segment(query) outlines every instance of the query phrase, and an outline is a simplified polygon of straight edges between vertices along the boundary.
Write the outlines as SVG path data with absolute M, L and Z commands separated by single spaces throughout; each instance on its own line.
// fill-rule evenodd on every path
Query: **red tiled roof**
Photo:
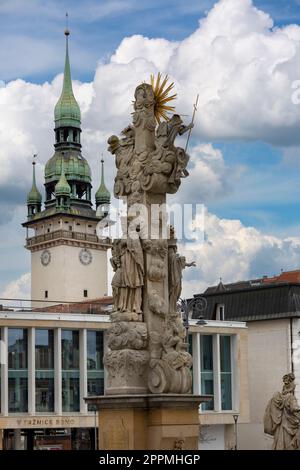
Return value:
M 294 270 L 296 271 L 292 271 L 282 272 L 280 275 L 276 276 L 270 278 L 266 277 L 262 279 L 263 283 L 276 283 L 285 282 L 296 283 L 300 283 L 300 270 Z
M 57 313 L 80 313 L 105 314 L 109 314 L 109 308 L 113 303 L 113 298 L 110 296 L 105 297 L 84 301 L 65 304 L 57 304 L 40 308 L 32 308 L 33 311 L 43 311 Z

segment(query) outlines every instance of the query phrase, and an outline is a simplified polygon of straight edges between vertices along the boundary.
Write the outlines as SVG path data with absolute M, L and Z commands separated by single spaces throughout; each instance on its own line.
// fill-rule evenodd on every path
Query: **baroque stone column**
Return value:
M 114 193 L 117 198 L 127 198 L 127 220 L 125 221 L 123 237 L 113 243 L 111 263 L 114 271 L 112 283 L 114 303 L 114 310 L 111 315 L 112 325 L 108 333 L 108 351 L 105 355 L 104 362 L 108 372 L 106 394 L 176 393 L 190 393 L 192 381 L 190 369 L 192 360 L 187 348 L 185 333 L 180 314 L 177 309 L 177 302 L 180 296 L 182 271 L 186 265 L 185 259 L 177 254 L 177 246 L 174 231 L 169 234 L 165 212 L 166 194 L 177 192 L 182 178 L 188 175 L 186 168 L 189 157 L 183 149 L 175 146 L 176 136 L 190 129 L 192 125 L 184 126 L 180 116 L 175 114 L 172 118 L 156 125 L 156 118 L 166 96 L 159 95 L 159 87 L 153 88 L 151 84 L 142 83 L 135 90 L 133 122 L 121 132 L 122 138 L 113 135 L 108 139 L 109 150 L 115 157 L 117 172 L 114 188 Z

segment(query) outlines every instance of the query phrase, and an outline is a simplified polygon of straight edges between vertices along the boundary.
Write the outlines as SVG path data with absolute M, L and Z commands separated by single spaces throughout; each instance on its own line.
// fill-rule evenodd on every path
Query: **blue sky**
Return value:
M 212 0 L 112 0 L 108 1 L 86 0 L 79 1 L 59 0 L 0 0 L 0 38 L 2 45 L 0 52 L 1 69 L 0 78 L 7 85 L 21 78 L 31 85 L 49 83 L 63 70 L 65 11 L 69 12 L 71 60 L 73 77 L 82 82 L 92 82 L 100 64 L 109 64 L 112 56 L 124 38 L 138 34 L 148 38 L 161 38 L 180 43 L 197 30 L 199 22 L 216 3 Z M 248 132 L 245 126 L 242 131 L 229 132 L 227 137 L 217 130 L 208 132 L 201 130 L 193 138 L 192 147 L 207 141 L 221 152 L 227 169 L 220 178 L 225 189 L 204 201 L 209 211 L 221 219 L 237 219 L 244 225 L 253 227 L 263 234 L 278 237 L 300 236 L 300 195 L 299 182 L 300 164 L 299 154 L 300 148 L 296 138 L 288 139 L 290 127 L 282 125 L 278 132 L 278 138 L 267 130 L 261 137 L 255 139 L 255 132 Z M 21 203 L 28 180 L 22 182 L 22 178 L 16 178 L 14 189 L 4 184 L 0 185 L 2 232 L 0 280 L 0 294 L 6 284 L 29 270 L 29 257 L 22 247 L 24 234 L 19 225 L 26 212 Z M 274 28 L 292 24 L 300 24 L 300 0 L 254 0 L 252 4 L 270 15 L 274 23 Z M 295 79 L 300 79 L 300 63 L 290 75 Z M 291 127 L 291 135 L 297 134 L 297 129 Z M 108 172 L 108 177 L 114 176 L 112 167 Z M 296 267 L 287 261 L 285 268 Z M 252 262 L 256 268 L 259 272 L 259 263 Z M 244 113 L 241 107 L 236 113 Z M 259 92 L 259 81 L 256 88 Z M 38 127 L 34 132 L 39 133 Z
M 69 24 L 72 31 L 72 47 L 73 51 L 72 66 L 77 79 L 87 81 L 92 79 L 98 61 L 106 61 L 124 37 L 139 34 L 152 38 L 162 37 L 173 41 L 182 40 L 196 29 L 199 21 L 216 2 L 216 0 L 79 0 L 0 0 L 0 23 L 1 37 L 9 47 L 1 53 L 8 58 L 2 65 L 2 80 L 21 78 L 37 83 L 52 79 L 54 75 L 60 72 L 62 67 L 61 49 L 63 42 L 62 30 L 65 26 L 65 12 L 69 11 Z M 255 5 L 271 15 L 276 25 L 299 23 L 300 17 L 300 0 L 253 0 Z M 42 54 L 49 51 L 49 56 Z

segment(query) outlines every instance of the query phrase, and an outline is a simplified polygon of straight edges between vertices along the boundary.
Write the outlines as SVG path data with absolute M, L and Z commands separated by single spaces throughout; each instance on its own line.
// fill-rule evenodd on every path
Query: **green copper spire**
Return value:
M 70 196 L 71 192 L 71 188 L 65 176 L 64 167 L 64 161 L 62 156 L 61 167 L 61 174 L 60 178 L 58 182 L 55 186 L 55 197 L 57 198 L 60 196 Z
M 55 107 L 54 115 L 55 119 L 55 128 L 64 127 L 73 127 L 80 128 L 81 120 L 81 115 L 79 106 L 74 96 L 72 85 L 71 72 L 70 67 L 68 45 L 69 30 L 67 29 L 65 30 L 66 42 L 66 49 L 65 64 L 63 86 L 62 92 L 60 97 Z
M 42 198 L 41 194 L 38 190 L 36 185 L 35 168 L 36 162 L 33 160 L 32 164 L 33 168 L 33 172 L 32 187 L 27 197 L 27 204 L 30 205 L 38 205 L 40 206 L 42 202 Z M 34 159 L 36 156 L 37 155 L 34 155 Z
M 106 187 L 105 185 L 104 178 L 104 161 L 102 157 L 101 162 L 101 181 L 100 186 L 96 193 L 95 197 L 96 201 L 96 207 L 97 207 L 104 204 L 110 204 L 110 193 Z

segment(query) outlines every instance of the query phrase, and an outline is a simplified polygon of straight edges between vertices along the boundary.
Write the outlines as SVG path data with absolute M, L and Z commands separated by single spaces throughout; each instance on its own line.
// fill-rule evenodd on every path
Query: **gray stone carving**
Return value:
M 131 349 L 138 350 L 145 349 L 147 345 L 147 329 L 145 323 L 125 322 L 115 322 L 109 330 L 107 336 L 107 344 L 110 349 L 113 350 Z
M 268 403 L 264 417 L 264 432 L 274 437 L 273 446 L 273 450 L 300 450 L 300 408 L 294 394 L 295 392 L 295 377 L 293 373 L 290 373 L 283 376 L 283 388 L 281 392 L 276 392 L 272 398 Z
M 134 102 L 133 122 L 122 131 L 120 137 L 113 135 L 108 140 L 108 150 L 114 155 L 117 172 L 114 185 L 114 193 L 117 198 L 127 198 L 128 212 L 137 203 L 142 203 L 146 209 L 147 216 L 141 216 L 140 221 L 132 232 L 130 215 L 125 223 L 126 237 L 113 241 L 111 262 L 114 273 L 112 284 L 114 307 L 111 317 L 112 323 L 107 336 L 108 349 L 103 360 L 108 373 L 106 394 L 143 393 L 191 393 L 191 357 L 188 353 L 185 332 L 180 315 L 177 310 L 177 302 L 180 296 L 182 284 L 182 272 L 185 267 L 195 265 L 187 262 L 184 257 L 178 255 L 175 236 L 172 230 L 170 240 L 162 235 L 168 232 L 165 219 L 161 214 L 156 223 L 158 238 L 153 237 L 145 228 L 150 219 L 153 204 L 163 206 L 166 202 L 166 194 L 177 192 L 182 178 L 189 176 L 186 168 L 189 158 L 185 150 L 175 145 L 176 137 L 191 129 L 192 124 L 185 126 L 180 116 L 175 114 L 167 121 L 160 122 L 158 126 L 156 121 L 159 98 L 150 84 L 143 83 L 135 89 Z

